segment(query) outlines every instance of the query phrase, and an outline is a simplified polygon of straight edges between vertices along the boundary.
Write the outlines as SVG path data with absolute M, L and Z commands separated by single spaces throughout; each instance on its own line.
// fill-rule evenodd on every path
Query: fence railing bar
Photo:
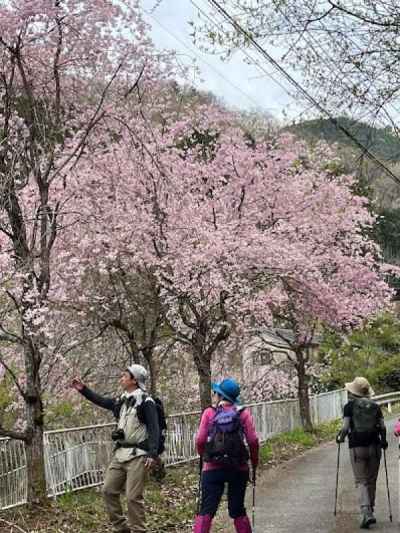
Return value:
M 46 431 L 44 435 L 45 463 L 48 497 L 55 497 L 70 490 L 76 491 L 101 485 L 106 467 L 112 454 L 113 445 L 110 439 L 110 428 L 114 427 L 115 423 L 108 423 Z M 27 494 L 25 444 L 22 442 L 0 437 L 0 509 L 7 509 L 26 502 Z M 298 398 L 265 402 L 255 402 L 247 404 L 253 415 L 260 440 L 264 441 L 274 435 L 300 427 L 301 422 Z M 191 411 L 168 416 L 168 428 L 164 461 L 166 466 L 173 466 L 195 461 L 197 457 L 195 446 L 195 436 L 201 411 Z M 342 415 L 342 409 L 347 399 L 347 394 L 344 389 L 310 396 L 312 421 L 318 423 L 338 418 Z M 375 398 L 380 401 L 386 401 L 389 395 Z M 389 400 L 395 401 L 391 394 Z

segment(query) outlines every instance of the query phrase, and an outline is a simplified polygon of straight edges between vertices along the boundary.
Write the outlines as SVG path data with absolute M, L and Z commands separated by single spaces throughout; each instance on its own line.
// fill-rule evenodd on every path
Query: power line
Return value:
M 192 54 L 205 64 L 216 74 L 228 84 L 236 90 L 241 94 L 248 99 L 248 101 L 258 108 L 260 107 L 259 103 L 252 97 L 235 84 L 215 67 L 210 63 L 203 58 L 185 42 L 170 30 L 163 24 L 154 16 L 153 11 L 148 11 L 147 14 L 167 33 L 188 50 Z M 272 109 L 270 108 L 264 108 L 267 109 Z
M 316 47 L 309 43 L 311 39 L 321 50 L 324 50 L 324 56 L 328 57 L 335 70 L 341 75 L 343 76 L 343 74 L 334 58 L 329 53 L 325 51 L 324 46 L 319 40 L 317 40 L 309 29 L 305 30 L 305 28 L 300 28 L 297 33 L 301 33 L 301 37 L 312 50 L 317 57 L 321 60 L 321 54 L 317 53 Z M 274 6 L 286 20 L 289 24 L 293 25 L 290 19 L 277 1 L 273 0 Z M 346 35 L 346 37 L 361 54 L 363 51 L 359 44 L 352 35 Z M 322 31 L 329 36 L 332 32 L 325 24 L 322 18 L 319 22 Z M 366 73 L 362 71 L 360 65 L 357 68 L 360 75 L 362 75 L 366 82 L 372 81 L 368 78 Z M 391 118 L 386 109 L 384 103 L 381 108 L 390 120 Z M 393 103 L 389 104 L 398 115 L 400 111 L 394 107 Z M 346 89 L 351 93 L 351 87 L 345 84 Z M 381 126 L 384 127 L 388 125 L 381 120 Z M 329 46 L 330 42 L 326 39 L 325 43 Z M 377 112 L 375 114 L 374 120 L 377 120 Z M 306 37 L 306 32 L 308 36 L 308 40 Z M 297 16 L 294 12 L 293 16 Z M 345 77 L 343 81 L 347 81 Z
M 295 98 L 293 94 L 290 93 L 286 86 L 282 85 L 282 83 L 274 77 L 273 77 L 271 73 L 265 69 L 263 65 L 260 64 L 258 60 L 248 53 L 244 48 L 238 47 L 239 50 L 248 58 L 250 62 L 260 70 L 263 74 L 263 75 L 268 77 L 293 99 Z M 219 30 L 220 28 L 219 24 L 213 19 L 202 9 L 198 5 L 194 0 L 191 0 L 192 5 L 196 7 L 201 14 L 206 19 Z M 299 117 L 304 114 L 308 112 L 310 109 L 315 108 L 315 104 L 312 102 L 307 108 L 300 111 L 293 117 L 290 118 L 294 121 Z M 368 112 L 364 115 L 367 116 Z M 207 0 L 202 1 L 207 2 Z M 359 119 L 362 120 L 362 118 Z M 360 155 L 363 156 L 363 154 Z
M 324 44 L 330 45 L 328 41 L 323 44 L 315 38 L 313 34 L 303 29 L 301 32 L 301 37 L 311 49 L 320 62 L 322 57 L 327 58 L 332 66 L 333 70 L 338 72 L 339 75 L 343 75 L 335 60 L 324 47 Z M 393 127 L 395 126 L 393 119 L 383 104 L 381 105 L 371 117 L 371 110 L 367 109 L 366 114 L 357 116 L 357 121 L 362 121 L 366 116 L 370 116 L 373 120 L 373 124 L 378 123 L 381 127 L 385 128 L 388 124 L 378 117 L 379 110 L 380 108 L 388 120 L 389 120 Z M 275 7 L 281 14 L 284 17 L 288 24 L 293 26 L 292 22 L 288 16 L 276 0 L 273 0 Z M 353 45 L 357 49 L 362 52 L 360 45 L 356 42 L 354 38 L 348 35 L 347 38 Z M 329 35 L 329 28 L 325 25 L 323 20 L 320 20 L 319 23 L 324 32 Z M 368 147 L 371 146 L 371 141 L 373 134 L 372 128 L 366 140 Z M 346 83 L 347 79 L 343 76 L 342 82 L 347 90 L 351 93 L 351 87 Z M 362 71 L 359 65 L 358 70 L 365 80 L 369 82 L 370 81 L 366 74 Z M 395 105 L 388 103 L 397 114 L 400 112 L 393 106 Z M 316 50 L 316 46 L 319 46 L 319 49 L 323 51 L 323 56 Z M 362 159 L 365 153 L 361 153 L 360 159 Z
M 269 63 L 273 65 L 276 70 L 309 101 L 334 124 L 336 128 L 344 133 L 364 154 L 387 174 L 393 180 L 400 185 L 400 178 L 393 173 L 388 167 L 373 154 L 355 137 L 345 128 L 341 125 L 335 117 L 327 110 L 310 94 L 267 52 L 253 37 L 253 36 L 236 21 L 218 1 L 214 0 L 207 0 L 207 2 L 231 24 L 237 32 L 244 36 L 257 52 L 263 56 Z M 284 89 L 288 92 L 286 88 Z
M 321 63 L 321 58 L 327 59 L 326 63 L 329 63 L 333 72 L 337 71 L 340 76 L 342 73 L 336 62 L 329 52 L 324 48 L 324 44 L 321 44 L 312 34 L 308 34 L 304 29 L 301 33 L 301 38 L 312 51 Z M 273 0 L 274 6 L 278 10 L 289 25 L 293 27 L 292 21 L 290 18 L 291 13 L 287 14 L 276 0 Z M 366 148 L 371 147 L 371 141 L 373 133 L 371 128 L 366 140 Z M 341 82 L 348 91 L 351 92 L 351 87 L 347 84 L 347 80 L 344 76 Z M 370 116 L 370 109 L 363 115 L 359 115 L 356 120 L 362 121 L 366 116 Z M 319 22 L 326 32 L 327 29 L 322 20 Z M 322 55 L 316 50 L 317 45 L 323 53 Z M 377 113 L 373 118 L 374 122 L 378 120 Z M 350 37 L 348 37 L 353 44 L 353 45 L 358 46 Z M 381 128 L 386 125 L 381 121 Z M 362 158 L 364 154 L 362 152 L 361 157 Z
M 238 47 L 238 48 L 249 60 L 252 64 L 260 70 L 263 74 L 261 77 L 265 76 L 269 78 L 281 88 L 285 92 L 293 99 L 295 99 L 295 96 L 289 92 L 288 88 L 285 86 L 260 64 L 258 60 L 248 53 L 244 48 Z M 219 30 L 220 28 L 219 24 L 213 19 L 202 9 L 198 5 L 194 0 L 190 0 L 193 6 L 195 6 L 201 14 L 206 19 Z M 315 104 L 312 102 L 307 108 L 300 111 L 293 117 L 291 117 L 291 120 L 294 120 L 298 117 L 309 111 L 310 109 L 315 108 Z M 369 112 L 365 113 L 365 117 L 368 116 Z M 363 116 L 358 119 L 362 120 Z M 202 1 L 207 2 L 207 0 Z
M 250 62 L 254 65 L 260 70 L 285 92 L 293 98 L 293 95 L 289 93 L 288 89 L 282 85 L 282 83 L 277 79 L 269 72 L 251 55 L 244 49 L 240 48 L 240 51 L 248 58 Z M 192 5 L 202 14 L 202 16 L 208 19 L 208 21 L 219 29 L 220 28 L 216 21 L 210 18 L 208 14 L 196 4 L 195 0 L 190 0 Z M 205 2 L 208 0 L 204 0 Z
M 153 14 L 160 6 L 163 1 L 164 0 L 157 0 L 155 4 L 153 6 L 149 12 L 151 14 Z

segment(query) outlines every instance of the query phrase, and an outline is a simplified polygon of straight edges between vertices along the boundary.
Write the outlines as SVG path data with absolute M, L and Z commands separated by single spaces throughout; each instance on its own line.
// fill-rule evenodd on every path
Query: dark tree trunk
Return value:
M 313 431 L 313 426 L 311 416 L 310 406 L 310 402 L 308 386 L 308 377 L 306 371 L 306 361 L 304 357 L 303 351 L 300 349 L 296 351 L 296 367 L 298 378 L 298 395 L 301 419 L 303 427 L 306 431 Z
M 43 406 L 41 398 L 41 388 L 39 372 L 39 366 L 40 354 L 34 346 L 30 346 L 25 349 L 25 363 L 27 379 L 26 398 L 25 402 L 27 429 L 28 438 L 26 442 L 27 470 L 28 492 L 28 503 L 44 503 L 47 499 L 44 459 L 44 444 L 43 440 L 44 424 L 44 415 Z
M 26 444 L 27 473 L 28 495 L 27 499 L 29 503 L 45 503 L 47 499 L 44 456 L 43 437 L 43 425 L 36 425 L 31 428 L 30 433 L 31 437 Z M 28 406 L 28 417 L 43 417 L 42 407 L 37 405 Z
M 193 332 L 189 337 L 186 333 L 182 336 L 190 340 L 188 344 L 191 346 L 194 362 L 196 366 L 199 378 L 199 383 L 200 403 L 203 410 L 211 405 L 211 364 L 212 358 L 219 345 L 229 337 L 230 332 L 230 328 L 227 323 L 227 317 L 225 309 L 225 302 L 227 295 L 222 291 L 220 295 L 220 301 L 217 307 L 210 308 L 208 312 L 199 312 L 194 304 L 189 299 L 185 298 L 180 299 L 179 303 L 180 315 L 185 326 Z
M 152 396 L 157 396 L 158 380 L 159 370 L 159 366 L 155 360 L 153 349 L 148 349 L 143 349 L 143 354 L 146 361 L 149 369 L 150 381 L 150 392 Z
M 199 386 L 200 402 L 202 411 L 211 405 L 211 358 L 207 357 L 203 352 L 199 351 L 194 354 L 194 360 L 198 372 L 199 380 Z

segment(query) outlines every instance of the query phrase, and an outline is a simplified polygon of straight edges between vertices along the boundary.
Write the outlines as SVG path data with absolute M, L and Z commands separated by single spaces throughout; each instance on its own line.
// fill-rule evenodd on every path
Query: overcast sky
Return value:
M 152 15 L 147 15 L 146 20 L 152 25 L 152 36 L 156 47 L 174 49 L 178 52 L 181 61 L 190 66 L 194 59 L 201 75 L 196 75 L 193 80 L 196 85 L 204 90 L 212 92 L 223 99 L 230 105 L 238 108 L 251 109 L 258 107 L 271 113 L 277 118 L 283 118 L 284 113 L 292 117 L 299 112 L 294 101 L 286 93 L 280 85 L 264 74 L 257 67 L 249 65 L 244 61 L 245 55 L 239 51 L 227 62 L 222 61 L 217 57 L 211 54 L 202 52 L 193 44 L 190 34 L 192 30 L 189 21 L 198 19 L 198 11 L 189 0 L 141 0 L 144 8 L 147 12 L 152 12 Z M 203 9 L 207 9 L 207 2 L 203 0 L 193 0 Z M 267 72 L 273 73 L 273 69 L 259 58 Z M 268 50 L 278 59 L 280 50 Z M 274 77 L 279 79 L 274 72 Z

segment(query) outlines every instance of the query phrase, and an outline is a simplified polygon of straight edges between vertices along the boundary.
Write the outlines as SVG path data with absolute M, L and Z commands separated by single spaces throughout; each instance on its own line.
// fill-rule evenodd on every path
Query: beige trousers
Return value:
M 381 447 L 376 445 L 372 445 L 368 447 L 358 447 L 350 449 L 350 458 L 356 484 L 359 490 L 359 497 L 361 512 L 363 512 L 375 507 L 376 484 L 379 470 L 381 455 Z
M 120 462 L 115 459 L 112 460 L 107 470 L 104 482 L 103 493 L 106 506 L 113 528 L 116 533 L 125 533 L 130 531 L 133 533 L 142 533 L 146 531 L 144 520 L 145 516 L 143 494 L 146 477 L 145 456 L 139 456 L 127 462 Z M 126 491 L 129 525 L 129 527 L 123 514 L 120 496 L 124 489 L 126 486 Z

